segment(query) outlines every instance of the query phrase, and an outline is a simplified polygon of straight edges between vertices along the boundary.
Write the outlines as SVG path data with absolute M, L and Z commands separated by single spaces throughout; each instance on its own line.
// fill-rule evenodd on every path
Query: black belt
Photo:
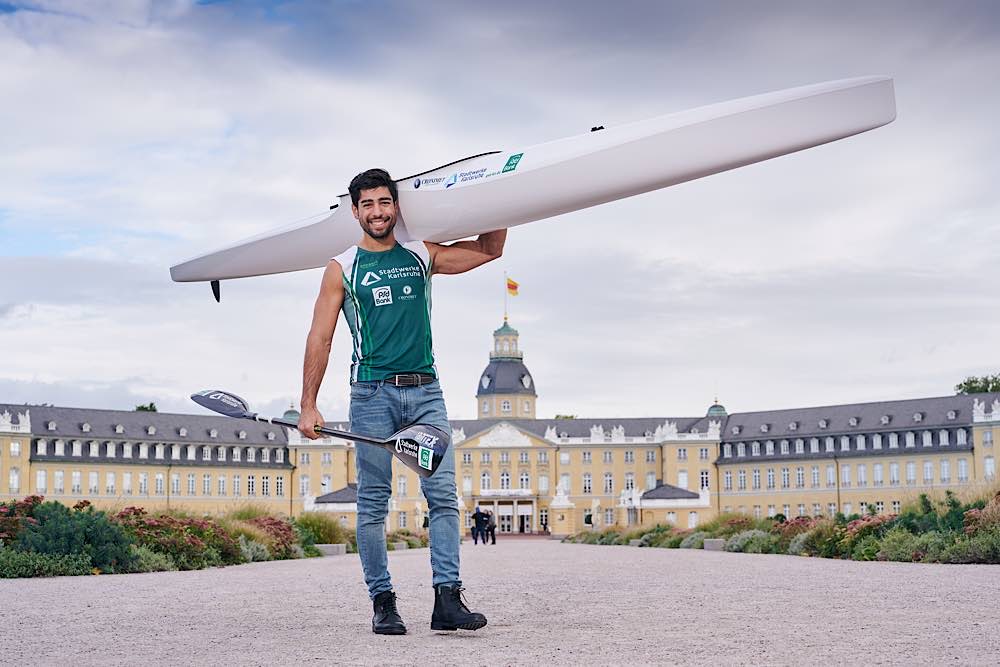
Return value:
M 409 374 L 396 374 L 385 378 L 384 382 L 397 387 L 404 387 L 419 386 L 433 382 L 438 379 L 434 375 L 423 373 L 411 373 Z

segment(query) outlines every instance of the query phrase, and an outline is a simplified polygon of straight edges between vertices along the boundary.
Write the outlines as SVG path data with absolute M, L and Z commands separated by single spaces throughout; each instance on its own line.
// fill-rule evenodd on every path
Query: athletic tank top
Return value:
M 431 305 L 431 283 L 430 254 L 422 241 L 394 245 L 389 251 L 373 252 L 354 246 L 334 258 L 343 269 L 344 298 L 342 310 L 352 334 L 353 345 L 351 382 L 380 380 L 397 373 L 425 373 L 437 375 L 433 357 L 430 317 Z

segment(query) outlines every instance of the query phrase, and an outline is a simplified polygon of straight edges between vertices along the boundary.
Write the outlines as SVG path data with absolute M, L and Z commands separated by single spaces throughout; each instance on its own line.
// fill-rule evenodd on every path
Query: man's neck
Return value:
M 384 252 L 392 249 L 397 243 L 393 232 L 381 239 L 375 239 L 366 233 L 362 236 L 361 240 L 358 244 L 359 247 L 370 252 Z

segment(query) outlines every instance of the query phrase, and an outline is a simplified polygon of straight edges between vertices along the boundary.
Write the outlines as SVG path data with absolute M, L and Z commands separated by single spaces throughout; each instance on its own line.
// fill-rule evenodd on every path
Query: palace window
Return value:
M 588 494 L 592 493 L 592 475 L 589 473 L 584 473 L 583 478 L 583 494 Z
M 790 484 L 790 469 L 784 466 L 781 470 L 781 488 L 789 488 Z
M 687 460 L 687 448 L 677 448 L 677 459 L 683 461 Z
M 900 511 L 901 507 L 901 503 L 899 500 L 895 500 L 891 502 L 892 512 L 897 515 Z
M 877 501 L 875 505 L 876 507 L 876 513 L 880 514 L 884 512 L 885 508 L 885 503 L 882 501 Z
M 924 484 L 931 484 L 933 481 L 933 463 L 930 461 L 925 461 L 923 465 L 923 480 Z
M 47 485 L 46 470 L 38 470 L 36 473 L 36 491 L 39 493 L 47 493 Z
M 529 453 L 526 451 L 522 451 L 521 453 L 520 451 L 519 459 L 520 463 L 525 464 L 529 463 Z
M 467 494 L 471 494 L 472 490 L 472 475 L 463 475 L 463 483 L 462 487 L 463 493 Z
M 940 478 L 942 483 L 946 484 L 950 482 L 950 461 L 946 459 L 940 460 Z
M 405 475 L 400 475 L 397 479 L 397 495 L 401 497 L 407 497 L 407 479 Z
M 300 496 L 306 496 L 310 495 L 310 479 L 308 475 L 303 475 L 299 477 L 300 482 L 300 486 L 299 490 Z M 468 488 L 463 488 L 463 491 L 467 492 L 471 492 L 471 477 L 466 476 L 465 480 L 468 480 Z
M 930 431 L 924 431 L 922 434 L 922 445 L 925 447 L 930 447 L 933 445 L 932 432 Z
M 783 456 L 789 454 L 789 442 L 786 440 L 782 440 L 780 443 L 780 452 Z
M 154 491 L 156 495 L 164 495 L 164 482 L 165 482 L 163 473 L 156 473 L 155 478 L 155 482 Z
M 604 494 L 610 494 L 614 492 L 614 486 L 613 477 L 611 473 L 604 473 Z
M 232 482 L 231 487 L 233 490 L 233 496 L 238 498 L 241 494 L 241 479 L 239 475 L 232 475 Z
M 767 515 L 769 518 L 773 518 L 776 514 L 776 506 L 772 504 L 770 504 L 767 508 Z
M 629 464 L 634 462 L 634 450 L 626 450 L 624 453 L 624 463 Z
M 588 451 L 581 452 L 581 457 L 582 463 L 591 463 L 592 459 L 591 453 L 592 452 Z
M 253 464 L 256 460 L 256 449 L 251 447 L 252 448 L 247 448 L 246 453 L 246 461 Z
M 835 473 L 835 469 L 834 465 L 828 465 L 826 469 L 826 482 L 828 487 L 832 487 L 836 485 Z
M 543 464 L 548 464 L 548 451 L 539 451 L 537 457 L 538 463 Z
M 398 513 L 398 527 L 401 529 L 405 529 L 407 526 L 407 516 L 406 512 L 402 511 Z
M 878 450 L 882 449 L 882 435 L 877 433 L 872 436 L 872 445 L 873 449 Z
M 472 457 L 471 452 L 463 452 L 462 455 L 462 463 L 467 465 L 472 463 Z
M 500 474 L 500 486 L 501 490 L 510 490 L 510 473 L 505 471 Z
M 212 479 L 210 474 L 203 474 L 202 496 L 211 496 L 211 483 Z
M 825 452 L 834 452 L 834 437 L 826 437 L 824 441 L 825 447 Z
M 760 470 L 756 467 L 752 472 L 752 489 L 756 490 L 761 488 L 761 479 Z
M 489 472 L 483 472 L 481 475 L 480 487 L 481 491 L 491 489 L 491 478 Z
M 604 512 L 604 517 L 605 525 L 613 525 L 616 523 L 615 518 L 615 512 L 613 508 L 607 508 Z
M 71 491 L 74 494 L 82 494 L 82 473 L 79 471 L 73 471 L 71 477 L 72 486 Z
M 834 518 L 836 514 L 837 508 L 836 503 L 828 503 L 827 512 L 829 518 Z
M 196 493 L 196 475 L 193 473 L 189 473 L 187 476 L 187 494 L 190 496 L 194 496 Z
M 139 459 L 148 459 L 148 445 L 145 443 L 139 443 Z
M 328 474 L 324 474 L 321 479 L 321 490 L 325 493 L 330 491 L 332 483 L 332 477 Z
M 36 455 L 47 455 L 47 442 L 44 440 L 38 440 L 36 444 Z
M 864 435 L 856 435 L 856 450 L 862 451 L 866 449 L 866 441 Z
M 751 456 L 760 456 L 760 443 L 755 441 L 751 443 Z
M 890 449 L 894 449 L 899 447 L 899 438 L 897 433 L 890 433 L 888 438 L 889 440 L 889 445 L 888 445 Z
M 223 475 L 219 475 L 217 479 L 218 493 L 219 496 L 226 496 L 226 477 Z M 308 476 L 306 476 L 306 484 L 308 488 Z
M 78 457 L 82 456 L 82 443 L 79 441 L 73 441 L 72 446 L 72 454 L 74 457 Z
M 770 456 L 774 454 L 774 442 L 769 440 L 765 444 L 765 455 Z
M 481 452 L 481 463 L 484 464 L 489 464 L 491 461 L 491 453 L 489 452 L 483 451 L 485 452 Z
M 915 462 L 911 461 L 906 463 L 906 482 L 911 485 L 916 483 L 916 466 Z
M 960 429 L 956 431 L 956 445 L 963 446 L 967 444 L 967 434 L 964 429 Z M 990 432 L 990 438 L 988 442 L 984 439 L 984 446 L 988 447 L 992 446 L 992 435 Z
M 271 450 L 267 448 L 261 449 L 261 463 L 270 463 L 270 456 Z
M 633 490 L 635 487 L 635 482 L 634 473 L 627 473 L 625 477 L 625 490 Z
M 727 470 L 724 474 L 724 491 L 732 491 L 732 472 Z
M 180 473 L 172 473 L 170 482 L 171 494 L 177 496 L 175 495 L 180 495 Z
M 202 461 L 211 461 L 211 446 L 202 446 Z
M 806 505 L 801 503 L 799 503 L 797 508 L 798 516 L 802 517 L 806 516 Z
M 539 523 L 544 527 L 548 526 L 548 509 L 543 509 L 539 511 Z
M 730 443 L 724 443 L 723 446 L 723 458 L 730 458 L 732 454 L 732 447 Z
M 796 488 L 805 488 L 805 472 L 804 467 L 796 467 Z
M 910 448 L 915 447 L 915 434 L 912 432 L 907 432 L 905 435 L 905 447 Z
M 738 490 L 746 490 L 746 473 L 744 469 L 740 469 L 737 476 L 738 482 Z
M 179 460 L 181 457 L 181 445 L 175 444 L 171 446 L 171 460 Z
M 709 489 L 710 478 L 708 470 L 701 470 L 699 473 L 699 479 L 700 489 Z
M 767 468 L 767 489 L 775 489 L 775 472 L 773 468 Z
M 804 454 L 804 439 L 795 439 L 795 454 Z
M 128 496 L 132 495 L 132 472 L 124 472 L 122 475 L 122 486 L 123 494 Z M 61 473 L 57 473 L 57 482 L 61 482 Z
M 165 448 L 164 444 L 155 444 L 155 457 L 157 460 L 161 460 L 164 458 Z
M 899 472 L 899 464 L 895 462 L 889 464 L 889 479 L 890 485 L 899 485 L 900 481 Z
M 93 441 L 89 443 L 88 452 L 90 457 L 99 457 L 99 443 Z M 12 444 L 12 450 L 13 448 L 13 442 Z M 12 453 L 13 456 L 13 450 Z
M 814 465 L 811 469 L 811 483 L 813 488 L 818 488 L 820 485 L 820 470 L 819 466 Z
M 540 475 L 538 478 L 538 485 L 540 493 L 547 493 L 549 490 L 549 477 L 546 475 Z
M 112 472 L 108 472 L 106 475 L 106 491 L 107 495 L 115 495 L 115 489 L 116 475 Z
M 481 406 L 481 411 L 485 416 L 485 414 L 489 414 L 490 410 L 489 401 L 487 400 L 483 400 Z
M 521 489 L 530 489 L 530 475 L 526 472 L 521 472 L 519 478 L 519 485 Z
M 332 464 L 332 452 L 322 452 L 321 457 L 321 464 L 326 465 Z
M 992 456 L 986 456 L 984 459 L 984 477 L 985 481 L 994 481 L 996 474 L 996 469 L 995 458 Z
M 761 519 L 762 517 L 762 510 L 760 505 L 754 505 L 753 508 L 753 514 L 756 520 L 757 519 Z
M 645 455 L 645 459 L 647 463 L 654 463 L 656 460 L 656 454 L 655 450 L 647 450 Z
M 939 446 L 946 446 L 950 445 L 949 438 L 949 432 L 946 430 L 940 430 L 939 433 Z
M 846 488 L 851 486 L 851 466 L 846 464 L 841 466 L 841 485 Z
M 857 485 L 860 487 L 867 487 L 867 466 L 863 465 L 857 465 Z
M 511 411 L 511 402 L 508 400 L 503 400 L 501 403 L 501 411 L 506 414 L 509 414 Z
M 603 463 L 613 463 L 613 453 L 609 450 L 605 450 L 603 453 Z
M 217 460 L 221 462 L 226 462 L 226 449 L 223 445 L 219 447 L 218 446 L 216 452 L 217 456 Z
M 819 453 L 819 438 L 810 438 L 810 453 Z
M 253 475 L 247 475 L 247 496 L 256 496 L 256 477 Z
M 234 447 L 232 451 L 232 462 L 241 462 L 242 452 L 241 448 Z
M 509 452 L 505 451 L 501 451 L 503 452 L 500 452 L 500 463 L 503 464 L 508 464 L 509 462 Z
M 737 456 L 742 457 L 746 456 L 746 448 L 745 443 L 741 442 L 737 444 Z

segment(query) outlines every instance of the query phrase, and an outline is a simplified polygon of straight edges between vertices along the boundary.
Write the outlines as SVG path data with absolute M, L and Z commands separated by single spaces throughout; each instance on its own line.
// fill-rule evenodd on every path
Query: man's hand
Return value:
M 298 427 L 301 433 L 310 440 L 314 440 L 323 436 L 315 431 L 315 427 L 324 425 L 325 421 L 318 409 L 314 408 L 302 409 L 298 423 Z

